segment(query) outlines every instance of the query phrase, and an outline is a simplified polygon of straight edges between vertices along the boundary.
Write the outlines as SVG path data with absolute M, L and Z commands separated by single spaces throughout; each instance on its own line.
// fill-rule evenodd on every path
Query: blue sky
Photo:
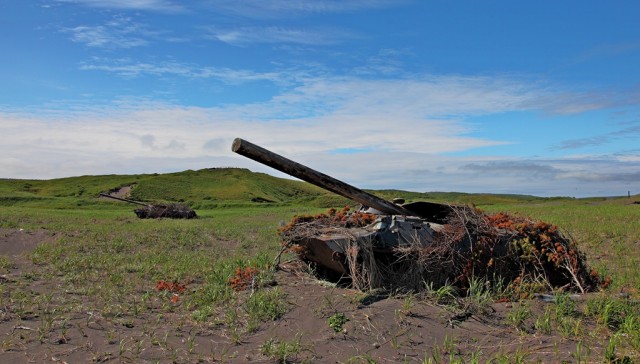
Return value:
M 315 0 L 178 1 L 168 0 L 8 0 L 0 4 L 0 178 L 52 178 L 93 174 L 137 174 L 232 166 L 283 176 L 229 151 L 233 138 L 241 137 L 362 188 L 532 194 L 542 196 L 608 196 L 640 193 L 640 10 L 637 1 L 553 1 Z

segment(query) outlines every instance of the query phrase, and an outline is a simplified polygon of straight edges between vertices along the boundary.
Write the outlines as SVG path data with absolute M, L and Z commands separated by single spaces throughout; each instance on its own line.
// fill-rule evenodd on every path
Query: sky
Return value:
M 85 175 L 160 173 L 221 167 L 239 167 L 283 177 L 280 173 L 231 152 L 232 139 L 239 137 L 360 188 L 524 194 L 543 196 L 604 196 L 640 194 L 640 2 L 629 1 L 327 0 L 2 0 L 0 8 L 0 178 L 46 179 Z

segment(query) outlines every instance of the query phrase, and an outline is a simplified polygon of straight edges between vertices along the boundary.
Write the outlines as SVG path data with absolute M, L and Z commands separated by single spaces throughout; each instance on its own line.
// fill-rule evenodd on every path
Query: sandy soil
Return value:
M 504 322 L 512 303 L 495 303 L 486 312 L 460 316 L 460 311 L 417 299 L 409 305 L 402 297 L 396 298 L 365 297 L 361 292 L 327 285 L 308 274 L 292 269 L 276 272 L 276 285 L 286 293 L 289 311 L 278 320 L 262 324 L 256 332 L 244 334 L 237 343 L 228 329 L 217 323 L 197 324 L 167 307 L 153 307 L 137 315 L 112 316 L 95 309 L 94 298 L 71 291 L 65 291 L 59 277 L 38 275 L 39 267 L 24 255 L 38 246 L 61 238 L 61 234 L 44 230 L 28 231 L 13 229 L 0 229 L 0 254 L 8 258 L 10 264 L 0 277 L 0 362 L 5 363 L 120 363 L 155 362 L 166 363 L 228 362 L 275 362 L 274 358 L 263 355 L 261 348 L 266 341 L 293 342 L 299 337 L 300 351 L 288 358 L 291 362 L 358 363 L 373 359 L 376 363 L 421 362 L 439 352 L 443 361 L 448 363 L 450 355 L 462 355 L 468 361 L 472 353 L 482 353 L 482 358 L 490 358 L 497 353 L 526 353 L 526 362 L 574 362 L 577 339 L 520 332 Z M 35 310 L 32 305 L 17 313 L 6 304 L 14 289 L 28 292 L 48 309 Z M 349 320 L 341 332 L 335 332 L 328 326 L 327 318 L 337 312 L 343 313 Z M 589 346 L 592 358 L 602 359 L 602 344 L 596 339 Z M 535 301 L 532 308 L 538 312 L 544 310 L 545 303 Z M 54 315 L 57 307 L 68 307 L 63 316 Z

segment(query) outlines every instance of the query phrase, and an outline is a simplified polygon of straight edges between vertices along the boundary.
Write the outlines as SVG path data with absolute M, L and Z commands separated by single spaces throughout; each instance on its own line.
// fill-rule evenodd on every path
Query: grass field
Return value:
M 281 246 L 277 228 L 297 214 L 316 213 L 330 207 L 342 207 L 347 201 L 301 182 L 280 179 L 239 169 L 215 169 L 163 175 L 89 176 L 48 181 L 0 180 L 0 229 L 3 244 L 26 244 L 24 251 L 0 254 L 0 357 L 18 361 L 119 362 L 384 362 L 389 361 L 426 362 L 637 362 L 640 354 L 640 212 L 639 197 L 607 199 L 542 198 L 516 195 L 474 195 L 451 193 L 411 193 L 400 191 L 373 191 L 380 196 L 453 203 L 472 203 L 485 211 L 515 213 L 558 225 L 586 254 L 591 267 L 612 278 L 612 285 L 602 292 L 576 297 L 553 291 L 551 304 L 535 300 L 495 304 L 490 292 L 478 286 L 465 297 L 458 297 L 450 287 L 437 287 L 419 294 L 385 295 L 381 300 L 376 292 L 359 292 L 318 282 L 311 274 L 300 271 L 288 274 L 269 270 Z M 133 206 L 95 198 L 98 193 L 133 184 L 132 198 L 147 202 L 184 201 L 197 210 L 198 220 L 138 220 L 131 211 Z M 472 312 L 479 322 L 460 324 L 485 326 L 431 330 L 426 321 L 433 319 L 444 327 L 462 312 Z M 233 279 L 248 286 L 246 290 L 233 290 Z

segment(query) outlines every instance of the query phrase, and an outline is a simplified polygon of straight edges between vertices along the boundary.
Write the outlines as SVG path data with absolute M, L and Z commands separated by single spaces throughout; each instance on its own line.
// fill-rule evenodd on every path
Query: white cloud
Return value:
M 142 102 L 80 107 L 70 112 L 64 109 L 35 112 L 0 110 L 0 177 L 27 178 L 47 178 L 89 174 L 165 172 L 221 166 L 243 166 L 270 173 L 274 171 L 231 153 L 230 146 L 234 137 L 241 137 L 345 181 L 364 188 L 400 188 L 422 191 L 441 190 L 551 194 L 613 194 L 633 183 L 640 165 L 634 154 L 616 158 L 597 158 L 578 157 L 549 160 L 520 160 L 490 157 L 454 157 L 445 153 L 498 145 L 507 141 L 471 137 L 465 118 L 517 110 L 529 110 L 536 100 L 548 97 L 544 90 L 529 87 L 514 80 L 453 76 L 415 78 L 411 80 L 312 79 L 263 103 L 204 108 Z M 533 171 L 539 178 L 531 178 Z
M 397 5 L 404 1 L 396 0 L 351 0 L 347 1 L 339 0 L 300 0 L 296 1 L 286 0 L 272 0 L 268 1 L 260 0 L 247 0 L 243 1 L 225 0 L 209 0 L 208 3 L 213 10 L 236 14 L 248 17 L 259 18 L 280 18 L 294 16 L 302 16 L 310 14 L 327 13 L 335 13 L 350 12 L 373 8 L 379 8 Z
M 179 12 L 184 11 L 184 7 L 169 0 L 58 0 L 56 1 L 67 3 L 73 3 L 91 7 L 112 9 L 135 10 L 142 10 L 162 12 Z
M 91 71 L 102 71 L 114 73 L 120 76 L 127 77 L 135 77 L 148 75 L 159 76 L 175 76 L 193 78 L 208 78 L 215 79 L 228 84 L 236 84 L 255 81 L 268 81 L 277 83 L 286 81 L 286 77 L 283 73 L 277 72 L 268 72 L 262 73 L 246 70 L 240 70 L 227 68 L 207 67 L 198 67 L 193 65 L 171 61 L 151 63 L 135 61 L 126 58 L 118 59 L 107 59 L 95 57 L 90 61 L 85 62 L 80 65 L 80 70 Z
M 158 32 L 152 32 L 143 24 L 133 22 L 131 18 L 123 17 L 115 17 L 111 20 L 103 25 L 83 25 L 64 29 L 63 31 L 71 34 L 71 41 L 85 44 L 90 47 L 107 48 L 130 48 L 149 45 L 149 38 L 158 36 Z
M 2 150 L 5 155 L 16 155 L 14 151 L 20 149 L 47 153 L 52 151 L 70 154 L 79 158 L 88 150 L 121 159 L 132 159 L 151 155 L 158 157 L 195 158 L 199 156 L 226 156 L 233 137 L 240 136 L 273 146 L 280 151 L 297 154 L 326 154 L 342 148 L 370 148 L 387 151 L 429 153 L 439 153 L 496 144 L 500 142 L 465 137 L 466 128 L 459 118 L 441 118 L 454 113 L 460 117 L 469 113 L 495 111 L 498 98 L 503 105 L 497 109 L 509 108 L 507 104 L 517 95 L 508 96 L 506 90 L 490 92 L 478 84 L 469 83 L 464 101 L 458 97 L 462 87 L 460 79 L 449 79 L 413 81 L 313 80 L 291 91 L 275 97 L 270 102 L 213 108 L 182 107 L 173 105 L 154 104 L 137 106 L 122 104 L 96 109 L 92 107 L 72 112 L 27 113 L 21 114 L 3 113 L 0 133 L 3 137 Z M 58 173 L 71 173 L 71 169 L 61 168 Z M 442 93 L 441 89 L 451 89 L 451 94 Z M 4 169 L 8 173 L 13 174 L 21 171 Z M 218 140 L 227 140 L 226 147 Z M 36 157 L 29 163 L 39 163 Z
M 353 34 L 333 28 L 323 29 L 307 29 L 273 26 L 267 27 L 242 27 L 230 29 L 225 29 L 214 27 L 207 28 L 208 38 L 214 39 L 222 42 L 234 45 L 243 46 L 255 43 L 278 43 L 291 44 L 314 45 L 325 45 L 338 43 L 347 38 L 354 38 Z
M 380 75 L 403 74 L 403 58 L 407 56 L 410 52 L 394 49 L 381 49 L 376 55 L 368 58 L 364 64 L 355 68 L 354 73 L 358 75 Z

